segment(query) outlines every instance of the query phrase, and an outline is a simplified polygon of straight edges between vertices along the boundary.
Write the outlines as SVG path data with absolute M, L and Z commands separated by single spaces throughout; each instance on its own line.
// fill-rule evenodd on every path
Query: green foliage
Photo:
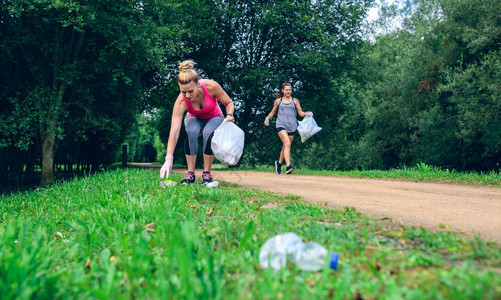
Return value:
M 0 13 L 0 63 L 5 67 L 0 74 L 1 95 L 0 129 L 4 129 L 0 135 L 0 151 L 8 153 L 1 158 L 20 157 L 19 152 L 23 151 L 36 162 L 40 161 L 44 171 L 51 169 L 54 162 L 69 165 L 76 164 L 95 167 L 115 161 L 117 152 L 129 128 L 135 121 L 135 115 L 149 107 L 150 96 L 153 100 L 156 93 L 149 91 L 159 84 L 160 74 L 164 72 L 164 62 L 185 49 L 178 42 L 184 29 L 174 18 L 175 1 L 121 1 L 75 2 L 42 0 L 38 1 L 11 0 L 2 2 Z M 13 168 L 7 161 L 0 163 L 2 173 L 12 174 Z M 15 164 L 31 169 L 33 164 L 28 160 L 19 160 Z M 42 155 L 49 160 L 39 160 Z
M 3 299 L 60 298 L 175 298 L 213 298 L 264 299 L 280 296 L 287 299 L 328 298 L 399 298 L 412 299 L 435 298 L 470 298 L 493 299 L 501 297 L 499 267 L 501 263 L 499 247 L 477 238 L 469 241 L 449 232 L 434 232 L 420 228 L 388 229 L 378 220 L 371 220 L 349 207 L 339 211 L 304 204 L 297 197 L 243 189 L 235 185 L 223 183 L 217 188 L 210 189 L 198 184 L 191 186 L 177 186 L 167 189 L 159 188 L 157 170 L 124 169 L 73 180 L 34 191 L 0 196 L 0 290 Z M 339 268 L 335 271 L 327 269 L 317 272 L 304 272 L 291 265 L 277 272 L 261 269 L 258 256 L 260 247 L 270 237 L 283 232 L 295 232 L 303 238 L 315 241 L 340 254 Z M 180 180 L 182 175 L 174 172 L 174 180 Z
M 401 29 L 378 36 L 373 43 L 368 43 L 360 55 L 364 63 L 366 78 L 358 84 L 364 92 L 350 94 L 352 105 L 341 118 L 343 122 L 340 135 L 347 138 L 341 143 L 346 153 L 332 153 L 331 160 L 342 169 L 361 168 L 376 168 L 387 169 L 421 162 L 450 169 L 487 171 L 499 169 L 501 160 L 501 135 L 500 131 L 501 105 L 499 92 L 501 63 L 499 51 L 501 26 L 497 12 L 501 9 L 499 1 L 425 1 L 410 1 L 399 13 L 403 20 Z
M 85 2 L 8 0 L 0 8 L 0 87 L 0 180 L 15 183 L 32 179 L 36 166 L 48 164 L 41 158 L 54 159 L 49 165 L 64 165 L 69 172 L 75 165 L 87 171 L 115 161 L 117 151 L 128 135 L 136 137 L 128 141 L 139 156 L 150 159 L 155 149 L 161 161 L 168 136 L 173 103 L 179 91 L 175 78 L 177 61 L 187 58 L 195 59 L 202 77 L 218 80 L 236 104 L 236 120 L 246 133 L 246 146 L 243 163 L 250 165 L 271 164 L 277 157 L 282 145 L 272 127 L 263 127 L 263 118 L 270 110 L 280 83 L 290 81 L 303 109 L 313 111 L 322 131 L 303 145 L 297 136 L 292 148 L 294 165 L 324 170 L 391 169 L 422 163 L 450 170 L 498 171 L 501 163 L 500 40 L 499 1 L 416 0 L 384 5 L 377 28 L 364 24 L 365 14 L 374 1 L 263 1 L 212 0 L 202 1 L 113 1 Z M 136 126 L 136 116 L 144 111 L 155 114 L 157 134 Z M 176 163 L 183 163 L 182 141 L 175 151 Z M 363 35 L 374 28 L 379 29 L 371 40 L 363 40 Z M 389 23 L 393 17 L 399 19 L 398 28 Z
M 128 161 L 135 162 L 153 162 L 157 161 L 157 151 L 160 151 L 164 152 L 163 158 L 165 155 L 165 148 L 162 144 L 161 149 L 157 149 L 158 144 L 158 135 L 154 126 L 156 122 L 154 116 L 144 113 L 137 116 L 137 120 L 136 122 L 130 131 L 125 141 L 128 145 Z
M 273 130 L 263 126 L 264 117 L 272 108 L 275 98 L 274 93 L 279 92 L 280 83 L 291 82 L 294 86 L 294 96 L 300 100 L 303 109 L 312 111 L 318 114 L 318 122 L 325 125 L 325 130 L 314 138 L 320 143 L 328 141 L 329 131 L 337 125 L 337 118 L 343 111 L 343 99 L 338 93 L 339 84 L 335 79 L 350 71 L 353 56 L 361 40 L 361 23 L 372 0 L 366 0 L 346 2 L 324 1 L 265 1 L 261 0 L 245 1 L 232 0 L 228 1 L 211 0 L 209 1 L 191 1 L 179 6 L 181 16 L 187 15 L 192 30 L 186 32 L 184 40 L 192 50 L 186 57 L 195 60 L 202 76 L 211 78 L 219 82 L 236 104 L 236 122 L 246 133 L 246 150 L 242 163 L 255 164 L 274 161 L 280 150 L 279 140 Z M 164 143 L 167 139 L 172 102 L 177 95 L 169 95 L 169 103 L 159 125 L 160 135 Z M 176 91 L 176 81 L 168 86 Z M 300 152 L 304 149 L 300 147 L 295 151 Z

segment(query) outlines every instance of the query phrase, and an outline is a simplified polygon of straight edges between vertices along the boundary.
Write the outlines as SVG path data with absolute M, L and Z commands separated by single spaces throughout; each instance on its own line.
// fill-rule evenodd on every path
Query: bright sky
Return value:
M 381 2 L 380 0 L 376 0 L 375 7 L 371 8 L 368 13 L 367 21 L 373 21 L 373 20 L 377 19 L 380 7 L 381 7 Z M 386 0 L 387 3 L 392 4 L 396 1 L 394 0 Z
M 376 1 L 378 2 L 378 7 L 374 7 L 369 10 L 368 14 L 367 21 L 372 21 L 378 18 L 378 13 L 379 9 L 380 1 Z

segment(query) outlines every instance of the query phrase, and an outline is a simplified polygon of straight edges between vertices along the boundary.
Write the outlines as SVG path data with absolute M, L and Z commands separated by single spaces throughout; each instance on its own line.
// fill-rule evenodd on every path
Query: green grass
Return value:
M 120 169 L 56 184 L 51 187 L 29 192 L 12 193 L 0 197 L 0 292 L 3 299 L 323 299 L 352 299 L 357 297 L 376 299 L 501 299 L 501 253 L 499 246 L 479 239 L 468 240 L 448 232 L 431 232 L 421 228 L 387 228 L 384 220 L 373 220 L 348 207 L 341 211 L 306 205 L 299 197 L 245 189 L 236 185 L 223 183 L 217 188 L 209 189 L 198 185 L 159 189 L 158 170 Z M 302 271 L 291 265 L 276 272 L 261 269 L 258 258 L 260 246 L 271 236 L 285 232 L 295 232 L 303 238 L 313 240 L 340 254 L 339 269 L 316 272 Z M 174 172 L 173 177 L 179 181 L 182 175 Z
M 443 169 L 427 165 L 422 162 L 413 167 L 404 167 L 400 169 L 382 170 L 362 170 L 342 171 L 320 170 L 312 170 L 299 168 L 294 172 L 295 174 L 314 175 L 337 176 L 345 176 L 362 178 L 391 179 L 419 181 L 429 181 L 456 184 L 478 185 L 485 186 L 496 186 L 501 187 L 501 171 L 492 171 L 487 173 L 481 172 L 458 172 L 454 170 Z M 235 168 L 235 170 L 250 170 L 271 172 L 275 172 L 274 168 L 269 166 L 255 167 L 242 167 Z M 214 168 L 226 169 L 221 165 L 215 165 Z

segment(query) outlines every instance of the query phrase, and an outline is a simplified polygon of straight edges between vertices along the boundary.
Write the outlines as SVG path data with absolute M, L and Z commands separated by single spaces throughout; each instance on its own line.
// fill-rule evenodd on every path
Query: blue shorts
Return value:
M 287 130 L 283 127 L 277 127 L 276 130 L 277 133 L 283 130 Z M 295 132 L 295 131 L 291 132 L 287 132 L 289 136 L 294 136 Z

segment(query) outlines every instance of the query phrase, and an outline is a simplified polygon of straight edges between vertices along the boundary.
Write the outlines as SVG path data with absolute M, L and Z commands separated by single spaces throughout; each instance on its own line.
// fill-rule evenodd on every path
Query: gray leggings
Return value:
M 187 155 L 197 155 L 198 149 L 198 137 L 203 134 L 203 153 L 209 155 L 213 155 L 213 152 L 211 148 L 211 140 L 214 132 L 217 127 L 224 121 L 224 116 L 219 116 L 208 119 L 200 119 L 196 117 L 192 116 L 187 116 L 184 120 L 185 128 L 187 135 L 184 146 L 186 156 Z

